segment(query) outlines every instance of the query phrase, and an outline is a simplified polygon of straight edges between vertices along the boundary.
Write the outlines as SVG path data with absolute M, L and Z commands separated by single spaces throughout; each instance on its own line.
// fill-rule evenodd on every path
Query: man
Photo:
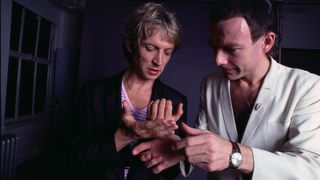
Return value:
M 320 80 L 319 76 L 302 70 L 290 68 L 277 63 L 270 55 L 276 38 L 274 30 L 273 12 L 271 3 L 267 0 L 220 0 L 214 7 L 210 15 L 209 44 L 214 50 L 214 62 L 222 71 L 207 76 L 202 80 L 200 107 L 195 129 L 183 124 L 182 129 L 187 134 L 186 138 L 172 143 L 174 150 L 180 150 L 180 159 L 173 159 L 170 153 L 163 153 L 155 148 L 161 143 L 160 139 L 142 144 L 133 150 L 133 154 L 139 154 L 148 167 L 153 166 L 153 171 L 158 172 L 182 160 L 186 160 L 194 166 L 209 172 L 208 179 L 270 179 L 320 179 Z M 161 156 L 163 161 L 158 161 L 153 158 Z M 186 175 L 185 169 L 182 162 L 182 172 Z

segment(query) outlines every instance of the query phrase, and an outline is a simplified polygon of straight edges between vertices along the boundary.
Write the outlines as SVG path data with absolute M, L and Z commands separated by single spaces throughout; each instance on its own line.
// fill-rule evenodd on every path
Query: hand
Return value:
M 192 128 L 183 123 L 182 124 L 182 130 L 186 133 L 187 137 L 175 143 L 174 150 L 180 150 L 184 149 L 185 155 L 190 163 L 199 168 L 209 172 L 218 171 L 228 168 L 229 164 L 229 159 L 232 149 L 231 143 L 227 140 L 219 136 L 214 134 L 210 131 Z
M 174 145 L 176 141 L 180 141 L 180 137 L 176 135 L 171 135 L 171 136 L 165 139 L 157 139 L 146 142 L 144 142 L 136 146 L 132 151 L 133 155 L 139 155 L 141 160 L 141 161 L 145 162 L 145 166 L 153 169 L 153 172 L 157 174 L 166 169 L 173 166 L 179 162 L 180 161 L 184 159 L 183 152 L 179 151 L 173 151 L 172 149 L 172 145 Z
M 183 113 L 183 107 L 182 109 L 183 104 L 181 103 L 179 103 L 178 109 L 176 113 L 174 115 L 172 111 L 173 111 L 172 101 L 171 100 L 167 100 L 163 98 L 161 100 L 151 101 L 148 106 L 148 114 L 147 119 L 150 120 L 158 120 L 171 121 L 175 122 L 178 121 Z
M 164 138 L 173 134 L 175 129 L 177 129 L 176 121 L 180 118 L 183 112 L 182 108 L 182 104 L 179 105 L 179 108 L 176 114 L 172 116 L 172 105 L 171 101 L 166 101 L 164 98 L 160 101 L 158 100 L 153 103 L 150 103 L 149 108 L 152 109 L 148 111 L 148 116 L 146 121 L 136 121 L 130 113 L 130 109 L 128 104 L 125 100 L 123 103 L 122 121 L 124 125 L 123 130 L 134 139 L 143 138 Z

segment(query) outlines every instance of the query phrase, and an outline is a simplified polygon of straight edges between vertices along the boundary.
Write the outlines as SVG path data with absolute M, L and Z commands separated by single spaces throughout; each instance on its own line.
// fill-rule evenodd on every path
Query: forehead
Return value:
M 150 36 L 140 42 L 145 43 L 160 47 L 166 49 L 172 49 L 174 48 L 174 44 L 171 39 L 167 36 L 165 31 L 163 30 L 154 30 L 151 34 L 150 32 Z
M 232 18 L 220 21 L 214 24 L 210 24 L 209 35 L 209 43 L 211 43 L 215 45 L 232 44 L 241 44 L 250 41 L 252 42 L 251 37 L 250 30 L 248 25 L 246 21 L 243 17 L 234 17 Z

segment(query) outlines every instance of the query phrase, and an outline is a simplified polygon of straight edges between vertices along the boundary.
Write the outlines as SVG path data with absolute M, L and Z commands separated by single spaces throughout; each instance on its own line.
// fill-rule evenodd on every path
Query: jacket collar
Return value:
M 270 66 L 258 95 L 250 116 L 249 120 L 242 139 L 241 143 L 247 144 L 250 139 L 255 133 L 263 120 L 264 114 L 269 104 L 272 100 L 275 94 L 274 91 L 275 81 L 278 75 L 280 66 L 274 59 L 270 58 Z M 229 139 L 233 141 L 239 141 L 237 131 L 234 115 L 232 107 L 230 88 L 230 81 L 226 77 L 221 84 L 220 91 L 220 97 L 225 100 L 221 100 L 222 108 L 222 112 L 226 129 L 228 133 Z

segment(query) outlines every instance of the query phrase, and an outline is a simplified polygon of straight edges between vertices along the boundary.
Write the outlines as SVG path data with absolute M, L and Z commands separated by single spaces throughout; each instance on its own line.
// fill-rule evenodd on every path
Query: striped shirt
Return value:
M 135 109 L 130 100 L 128 96 L 123 82 L 122 81 L 121 92 L 121 101 L 122 103 L 125 99 L 128 103 L 130 108 L 130 112 L 133 117 L 137 120 L 142 121 L 146 120 L 147 114 L 147 107 L 146 107 L 142 109 Z

